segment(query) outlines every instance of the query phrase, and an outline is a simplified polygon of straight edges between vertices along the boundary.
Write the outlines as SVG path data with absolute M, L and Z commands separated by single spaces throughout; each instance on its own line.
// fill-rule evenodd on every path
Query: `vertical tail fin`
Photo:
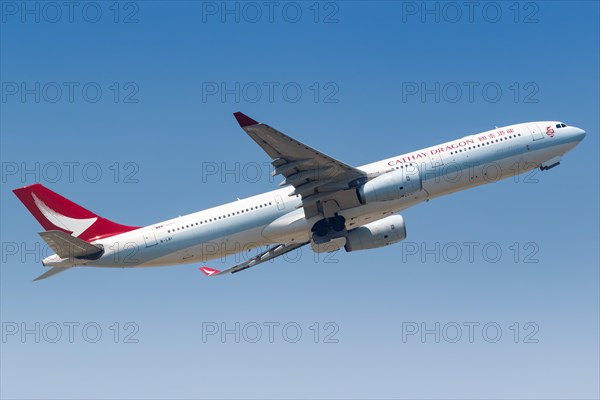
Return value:
M 62 231 L 89 242 L 95 240 L 112 236 L 140 228 L 138 227 L 122 225 L 101 217 L 45 187 L 41 184 L 35 184 L 13 190 L 15 194 L 46 231 L 55 230 Z

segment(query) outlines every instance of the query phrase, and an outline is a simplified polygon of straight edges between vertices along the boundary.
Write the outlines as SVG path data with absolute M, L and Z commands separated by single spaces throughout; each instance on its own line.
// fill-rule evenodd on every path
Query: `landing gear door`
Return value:
M 543 132 L 540 129 L 537 125 L 538 124 L 528 124 L 527 127 L 534 141 L 539 140 L 544 138 Z

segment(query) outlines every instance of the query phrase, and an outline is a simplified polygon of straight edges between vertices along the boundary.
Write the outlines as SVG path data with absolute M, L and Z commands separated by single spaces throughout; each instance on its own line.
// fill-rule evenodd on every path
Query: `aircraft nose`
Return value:
M 574 127 L 574 135 L 577 140 L 580 141 L 585 137 L 586 133 L 584 130 L 576 127 Z

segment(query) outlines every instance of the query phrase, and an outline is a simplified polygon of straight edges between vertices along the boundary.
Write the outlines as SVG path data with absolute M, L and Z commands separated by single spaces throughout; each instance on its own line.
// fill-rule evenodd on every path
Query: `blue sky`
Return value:
M 599 8 L 597 2 L 478 3 L 471 11 L 461 3 L 375 2 L 276 3 L 271 11 L 265 3 L 158 2 L 80 3 L 71 10 L 59 3 L 1 2 L 1 222 L 2 262 L 0 273 L 2 335 L 0 369 L 1 398 L 599 398 L 599 215 L 598 210 Z M 42 273 L 40 228 L 10 190 L 38 181 L 105 217 L 127 224 L 144 225 L 277 188 L 267 169 L 268 157 L 238 127 L 231 113 L 240 110 L 348 163 L 360 165 L 498 126 L 527 121 L 557 119 L 587 130 L 587 138 L 556 168 L 454 194 L 405 211 L 408 241 L 374 251 L 315 256 L 307 249 L 295 259 L 279 260 L 224 279 L 205 279 L 195 265 L 137 270 L 79 269 L 36 284 L 30 280 Z M 235 258 L 207 263 L 216 269 L 235 264 Z

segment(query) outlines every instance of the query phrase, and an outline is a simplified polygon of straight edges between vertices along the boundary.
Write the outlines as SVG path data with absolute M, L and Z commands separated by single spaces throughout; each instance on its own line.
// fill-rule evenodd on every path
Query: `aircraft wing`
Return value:
M 204 266 L 204 267 L 199 268 L 205 275 L 210 276 L 224 275 L 230 273 L 235 273 L 257 265 L 275 258 L 301 247 L 309 242 L 305 242 L 303 243 L 299 243 L 279 244 L 268 249 L 262 253 L 242 263 L 223 271 Z
M 273 159 L 274 175 L 281 174 L 285 179 L 280 185 L 291 184 L 295 189 L 290 195 L 301 195 L 306 218 L 321 214 L 329 218 L 337 211 L 358 206 L 359 202 L 355 192 L 355 187 L 367 180 L 367 174 L 363 171 L 342 162 L 310 147 L 265 124 L 260 123 L 240 112 L 235 112 L 234 116 L 244 131 Z

